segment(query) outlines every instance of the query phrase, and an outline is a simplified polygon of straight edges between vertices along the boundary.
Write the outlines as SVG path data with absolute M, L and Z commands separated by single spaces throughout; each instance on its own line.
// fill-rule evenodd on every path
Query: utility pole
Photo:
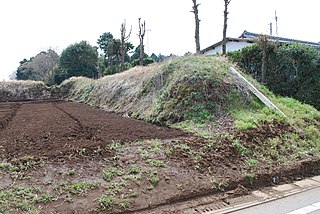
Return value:
M 276 10 L 275 9 L 275 14 L 276 28 L 276 35 L 278 38 L 278 19 Z

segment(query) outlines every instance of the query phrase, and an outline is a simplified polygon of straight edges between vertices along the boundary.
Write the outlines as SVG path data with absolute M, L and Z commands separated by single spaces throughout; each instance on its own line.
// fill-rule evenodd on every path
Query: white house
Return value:
M 231 51 L 235 51 L 254 44 L 262 34 L 258 34 L 249 32 L 248 31 L 244 31 L 239 38 L 233 38 L 227 37 L 226 40 L 227 40 L 226 47 L 227 52 Z M 268 40 L 271 41 L 281 43 L 290 43 L 297 42 L 306 45 L 315 47 L 320 48 L 320 43 L 311 42 L 298 40 L 291 39 L 280 37 L 272 36 L 268 36 Z M 222 52 L 222 41 L 219 42 L 206 48 L 201 51 L 204 55 L 211 55 L 219 53 L 221 54 Z
M 235 51 L 251 45 L 254 44 L 254 40 L 249 38 L 250 39 L 244 38 L 233 38 L 227 37 L 226 40 L 227 40 L 226 45 L 226 49 L 228 52 L 231 51 Z M 205 55 L 221 54 L 222 52 L 222 41 L 219 42 L 214 44 L 202 50 L 201 53 L 203 53 Z

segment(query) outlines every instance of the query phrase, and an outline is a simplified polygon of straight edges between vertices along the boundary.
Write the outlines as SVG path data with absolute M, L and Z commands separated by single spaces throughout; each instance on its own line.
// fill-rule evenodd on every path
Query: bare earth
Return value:
M 306 160 L 294 165 L 260 165 L 256 170 L 252 171 L 256 176 L 253 183 L 243 175 L 244 160 L 238 155 L 234 147 L 228 141 L 215 142 L 214 146 L 203 139 L 166 127 L 161 127 L 133 119 L 121 117 L 115 114 L 92 108 L 87 105 L 63 101 L 31 101 L 27 102 L 12 102 L 0 103 L 0 163 L 9 163 L 16 167 L 15 171 L 0 166 L 0 194 L 5 192 L 22 188 L 28 188 L 33 195 L 51 195 L 44 200 L 33 200 L 29 208 L 13 205 L 9 207 L 0 201 L 0 212 L 18 213 L 33 208 L 43 213 L 115 213 L 119 212 L 166 213 L 199 213 L 195 207 L 220 198 L 230 197 L 240 194 L 245 194 L 248 188 L 252 189 L 268 185 L 273 185 L 272 178 L 276 178 L 278 182 L 287 182 L 290 178 L 304 175 L 308 173 L 316 173 L 319 163 Z M 226 130 L 232 127 L 232 121 L 224 117 L 225 124 L 217 122 L 217 130 Z M 250 133 L 239 133 L 239 137 L 249 141 L 253 139 Z M 267 126 L 259 134 L 263 135 L 274 134 Z M 273 127 L 273 131 L 289 129 L 280 125 Z M 199 200 L 193 200 L 205 196 L 218 196 Z M 83 184 L 87 184 L 88 188 L 81 188 Z M 181 206 L 182 200 L 187 202 Z M 22 194 L 17 196 L 28 197 Z

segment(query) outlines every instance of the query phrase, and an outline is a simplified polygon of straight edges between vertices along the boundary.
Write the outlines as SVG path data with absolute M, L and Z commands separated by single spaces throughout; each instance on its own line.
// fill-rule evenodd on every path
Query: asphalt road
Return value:
M 319 187 L 309 190 L 293 195 L 285 197 L 281 199 L 276 200 L 245 209 L 233 212 L 231 214 L 308 214 L 306 213 L 315 214 L 320 214 L 320 187 Z

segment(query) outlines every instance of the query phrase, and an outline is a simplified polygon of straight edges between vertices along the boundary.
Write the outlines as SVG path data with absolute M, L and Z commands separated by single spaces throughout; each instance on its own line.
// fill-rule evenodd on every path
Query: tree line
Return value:
M 160 62 L 174 55 L 164 56 L 166 55 L 152 53 L 150 56 L 144 52 L 144 39 L 146 28 L 145 20 L 143 23 L 139 17 L 139 33 L 138 35 L 140 43 L 136 47 L 129 41 L 132 29 L 127 31 L 125 20 L 121 25 L 120 30 L 120 38 L 115 38 L 111 32 L 106 32 L 99 36 L 97 40 L 97 46 L 90 45 L 87 41 L 83 41 L 69 45 L 66 49 L 63 50 L 60 56 L 53 50 L 43 51 L 28 60 L 24 59 L 20 61 L 20 65 L 15 72 L 15 79 L 20 80 L 31 80 L 42 81 L 49 85 L 59 84 L 64 80 L 74 76 L 83 76 L 91 78 L 98 78 L 105 75 L 109 75 L 124 71 L 138 65 L 143 66 L 156 62 Z M 102 52 L 99 54 L 99 48 Z
M 111 32 L 104 32 L 97 40 L 97 46 L 90 45 L 87 41 L 83 41 L 69 45 L 66 49 L 63 50 L 60 56 L 53 50 L 44 51 L 29 59 L 22 60 L 14 75 L 17 80 L 33 80 L 42 81 L 49 85 L 55 84 L 59 84 L 64 80 L 73 76 L 84 76 L 92 78 L 98 78 L 103 76 L 121 72 L 137 65 L 144 66 L 156 62 L 160 62 L 171 56 L 165 56 L 161 54 L 157 55 L 153 53 L 149 56 L 144 52 L 144 39 L 146 31 L 146 22 L 138 18 L 138 31 L 139 43 L 136 47 L 129 41 L 132 30 L 132 26 L 128 32 L 125 20 L 122 24 L 121 22 L 120 33 L 120 38 L 115 38 Z M 199 34 L 200 24 L 198 5 L 197 0 L 192 0 L 193 4 L 192 11 L 195 16 L 195 31 L 196 53 L 200 54 L 200 38 Z M 223 36 L 225 42 L 227 25 L 227 7 L 231 0 L 223 0 L 225 4 Z M 103 54 L 99 54 L 98 49 L 100 49 Z

